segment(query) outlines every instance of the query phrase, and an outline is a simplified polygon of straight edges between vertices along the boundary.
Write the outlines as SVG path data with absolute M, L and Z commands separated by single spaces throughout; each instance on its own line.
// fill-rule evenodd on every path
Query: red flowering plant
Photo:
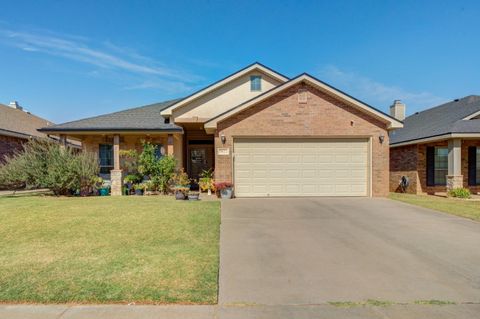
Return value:
M 215 182 L 215 188 L 216 194 L 219 198 L 220 196 L 221 191 L 227 189 L 231 189 L 233 186 L 234 185 L 230 182 Z

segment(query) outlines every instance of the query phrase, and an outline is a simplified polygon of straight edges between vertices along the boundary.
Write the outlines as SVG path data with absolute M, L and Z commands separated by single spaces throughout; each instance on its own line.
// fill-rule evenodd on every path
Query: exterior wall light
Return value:
M 385 137 L 384 135 L 380 135 L 379 137 L 379 141 L 382 145 L 383 144 Z
M 226 138 L 224 134 L 221 134 L 220 138 L 223 145 L 226 143 Z

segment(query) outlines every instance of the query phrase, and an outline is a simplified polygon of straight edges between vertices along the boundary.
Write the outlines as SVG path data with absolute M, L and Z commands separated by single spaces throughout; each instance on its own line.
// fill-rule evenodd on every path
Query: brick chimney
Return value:
M 393 104 L 390 107 L 390 115 L 398 120 L 403 121 L 405 118 L 406 109 L 406 105 L 399 100 L 394 100 Z

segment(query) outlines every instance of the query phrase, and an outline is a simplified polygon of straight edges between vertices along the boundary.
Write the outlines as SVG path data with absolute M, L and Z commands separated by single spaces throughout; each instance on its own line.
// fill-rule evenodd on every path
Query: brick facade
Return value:
M 28 140 L 15 137 L 0 135 L 0 162 L 1 164 L 4 160 L 5 156 L 10 156 L 14 154 L 16 152 L 21 150 L 23 144 Z
M 384 196 L 388 195 L 389 171 L 389 143 L 387 129 L 384 123 L 309 85 L 299 84 L 280 92 L 274 96 L 228 118 L 217 124 L 217 132 L 215 136 L 215 148 L 228 147 L 231 151 L 229 156 L 215 154 L 215 176 L 217 180 L 233 182 L 233 164 L 232 157 L 234 137 L 345 137 L 372 137 L 372 196 Z M 308 93 L 307 103 L 298 103 L 298 89 L 306 89 Z M 223 135 L 227 138 L 224 146 L 219 138 Z M 379 143 L 379 136 L 384 136 L 384 143 Z
M 406 176 L 409 180 L 409 186 L 404 190 L 408 193 L 416 193 L 420 183 L 419 178 L 417 165 L 418 163 L 418 150 L 417 145 L 411 145 L 407 146 L 390 149 L 390 191 L 395 192 L 399 192 L 403 191 L 400 186 L 400 183 L 402 176 Z
M 446 186 L 427 186 L 426 148 L 430 146 L 448 147 L 448 141 L 440 141 L 440 142 L 421 144 L 417 144 L 406 146 L 390 148 L 390 191 L 395 192 L 400 192 L 399 184 L 400 178 L 404 175 L 410 177 L 410 186 L 406 193 L 419 194 L 425 193 L 430 194 L 441 192 L 446 192 Z M 469 188 L 471 192 L 476 193 L 480 192 L 480 186 L 468 186 L 468 146 L 475 146 L 480 147 L 480 140 L 463 140 L 461 148 L 461 163 L 463 179 L 463 187 Z

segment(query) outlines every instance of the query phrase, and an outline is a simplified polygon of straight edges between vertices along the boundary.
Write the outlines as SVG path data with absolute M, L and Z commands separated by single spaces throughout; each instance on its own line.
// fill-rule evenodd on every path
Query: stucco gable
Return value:
M 185 118 L 201 118 L 204 116 L 212 117 L 214 113 L 214 109 L 221 107 L 230 108 L 241 103 L 278 85 L 287 81 L 288 78 L 277 72 L 257 62 L 256 62 L 194 93 L 181 100 L 162 111 L 162 116 L 171 116 L 175 118 L 183 116 Z M 250 92 L 245 85 L 245 80 L 249 80 L 250 75 L 262 75 L 262 91 L 258 92 Z M 215 115 L 223 112 L 226 110 L 221 108 Z M 191 112 L 198 108 L 202 108 L 195 112 Z

